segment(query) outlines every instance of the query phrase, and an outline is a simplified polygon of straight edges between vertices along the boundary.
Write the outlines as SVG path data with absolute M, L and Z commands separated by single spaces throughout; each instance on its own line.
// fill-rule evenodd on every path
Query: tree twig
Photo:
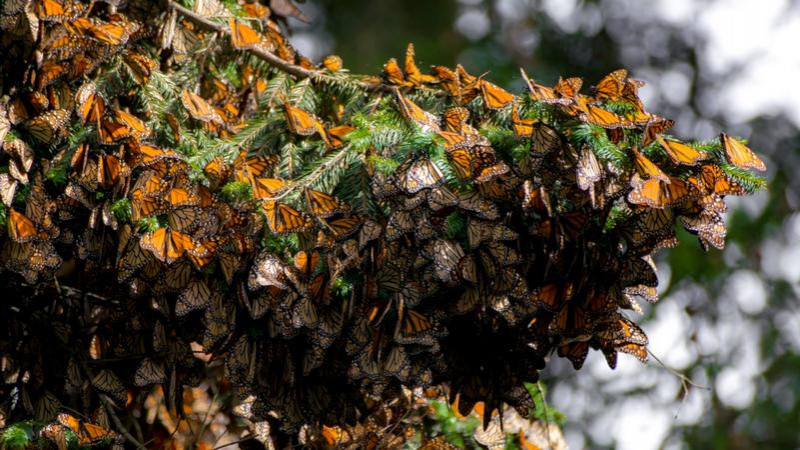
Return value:
M 110 415 L 112 420 L 117 428 L 120 432 L 131 444 L 135 445 L 137 449 L 147 449 L 144 445 L 131 435 L 128 429 L 124 426 L 114 410 L 113 411 L 113 407 L 105 396 L 101 394 L 98 396 L 106 408 Z
M 337 78 L 318 70 L 310 70 L 294 64 L 289 63 L 271 52 L 259 47 L 254 47 L 244 50 L 263 60 L 282 71 L 301 79 L 309 78 L 313 81 L 326 81 L 332 83 L 340 82 L 341 78 Z M 214 31 L 229 38 L 230 40 L 230 30 L 224 25 L 215 22 L 182 6 L 171 0 L 168 0 L 168 6 L 178 12 L 197 25 L 208 30 Z M 373 91 L 390 91 L 395 88 L 381 83 L 371 83 L 363 81 L 355 81 L 362 89 Z

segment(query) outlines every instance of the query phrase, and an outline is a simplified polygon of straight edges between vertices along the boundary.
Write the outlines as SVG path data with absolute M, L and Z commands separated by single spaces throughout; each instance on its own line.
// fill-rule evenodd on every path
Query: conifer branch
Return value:
M 338 83 L 343 81 L 320 71 L 306 69 L 300 66 L 293 64 L 287 62 L 271 52 L 265 50 L 260 48 L 251 48 L 246 51 L 263 60 L 280 70 L 301 79 L 310 79 L 317 82 Z M 169 7 L 184 15 L 187 19 L 199 26 L 230 38 L 230 31 L 223 25 L 214 22 L 178 4 L 172 0 L 168 0 Z M 381 83 L 371 83 L 363 81 L 357 81 L 356 84 L 362 89 L 370 91 L 391 91 L 395 88 Z

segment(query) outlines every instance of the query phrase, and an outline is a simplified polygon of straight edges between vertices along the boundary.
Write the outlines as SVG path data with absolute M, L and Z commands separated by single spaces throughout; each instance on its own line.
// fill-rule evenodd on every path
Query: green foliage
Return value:
M 587 123 L 578 123 L 569 127 L 567 134 L 575 147 L 580 148 L 587 144 L 594 152 L 601 162 L 607 162 L 618 168 L 626 168 L 630 163 L 629 154 L 609 140 L 605 130 L 598 126 Z
M 130 200 L 126 198 L 121 198 L 112 204 L 110 209 L 118 221 L 123 222 L 128 222 L 131 220 L 132 212 L 132 206 Z
M 0 441 L 3 444 L 0 447 L 11 450 L 22 450 L 28 448 L 28 446 L 32 444 L 35 439 L 35 435 L 32 423 L 28 421 L 18 422 L 11 425 L 3 431 L 0 437 Z
M 535 384 L 526 382 L 525 386 L 534 402 L 535 406 L 531 414 L 531 418 L 548 423 L 555 423 L 562 427 L 566 421 L 566 416 L 548 405 L 545 398 L 546 394 L 546 390 L 544 384 L 540 382 Z
M 465 448 L 469 447 L 474 448 L 479 447 L 472 436 L 474 431 L 480 424 L 479 418 L 471 415 L 462 420 L 457 417 L 451 407 L 446 402 L 440 401 L 432 402 L 434 409 L 434 423 L 429 426 L 429 436 L 444 435 L 447 441 L 460 448 Z

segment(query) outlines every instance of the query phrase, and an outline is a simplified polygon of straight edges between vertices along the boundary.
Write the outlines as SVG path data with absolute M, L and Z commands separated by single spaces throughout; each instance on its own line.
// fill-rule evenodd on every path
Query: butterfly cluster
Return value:
M 753 189 L 751 169 L 765 170 L 764 163 L 742 142 L 727 135 L 704 143 L 685 143 L 666 134 L 674 123 L 647 111 L 636 92 L 644 84 L 618 69 L 582 95 L 580 78 L 561 79 L 551 88 L 524 76 L 528 91 L 515 95 L 464 68 L 437 66 L 423 74 L 409 44 L 403 69 L 391 58 L 380 77 L 351 76 L 335 54 L 314 65 L 290 45 L 277 21 L 300 14 L 286 1 L 276 12 L 256 2 L 242 2 L 239 18 L 219 1 L 194 2 L 194 9 L 142 1 L 6 0 L 0 13 L 4 59 L 0 108 L 0 195 L 5 232 L 0 239 L 0 279 L 11 296 L 0 305 L 4 319 L 0 333 L 0 420 L 32 417 L 51 424 L 40 432 L 59 446 L 68 430 L 86 445 L 123 439 L 109 422 L 109 413 L 134 415 L 155 387 L 173 411 L 181 411 L 182 390 L 209 377 L 224 379 L 245 418 L 268 423 L 286 444 L 301 435 L 323 446 L 368 446 L 405 440 L 385 418 L 402 416 L 400 405 L 414 404 L 406 389 L 441 387 L 463 416 L 479 404 L 488 414 L 509 404 L 524 414 L 534 405 L 523 383 L 534 381 L 553 353 L 567 358 L 579 369 L 591 348 L 601 351 L 612 368 L 620 351 L 646 361 L 648 337 L 623 311 L 641 312 L 638 300 L 657 301 L 657 279 L 652 253 L 676 245 L 675 224 L 696 235 L 703 247 L 723 248 L 725 196 L 746 194 Z

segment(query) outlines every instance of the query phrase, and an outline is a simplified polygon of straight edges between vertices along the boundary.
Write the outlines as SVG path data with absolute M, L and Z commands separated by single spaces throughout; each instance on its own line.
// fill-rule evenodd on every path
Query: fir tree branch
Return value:
M 344 81 L 338 78 L 316 70 L 310 70 L 294 64 L 289 63 L 272 53 L 260 48 L 251 48 L 246 51 L 265 61 L 280 70 L 301 79 L 310 79 L 317 82 L 338 83 Z M 214 22 L 178 4 L 172 0 L 168 0 L 169 7 L 184 15 L 187 19 L 199 26 L 218 33 L 230 38 L 230 32 L 226 26 Z M 355 82 L 360 88 L 370 91 L 392 91 L 395 87 L 379 83 L 373 83 L 362 81 Z

